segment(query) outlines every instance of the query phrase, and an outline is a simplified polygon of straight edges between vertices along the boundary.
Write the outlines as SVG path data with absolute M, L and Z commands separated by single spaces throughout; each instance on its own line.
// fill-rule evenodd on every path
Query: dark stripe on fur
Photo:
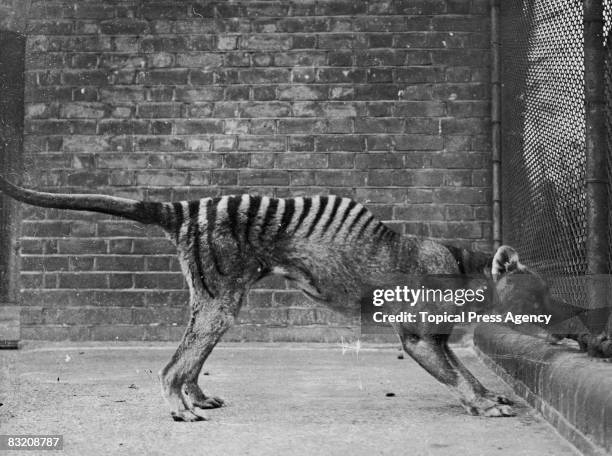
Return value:
M 322 235 L 325 234 L 333 222 L 336 216 L 339 207 L 342 201 L 342 198 L 336 196 L 332 210 L 328 219 L 322 230 Z
M 239 207 L 241 203 L 241 197 L 232 196 L 228 198 L 227 209 L 228 218 L 228 222 L 231 234 L 234 239 L 239 246 L 240 242 L 238 231 L 238 213 Z
M 298 231 L 302 223 L 308 214 L 312 205 L 312 202 L 310 198 L 304 198 L 304 203 L 302 213 L 301 213 L 298 221 L 294 230 L 294 233 Z
M 216 228 L 217 216 L 217 207 L 221 198 L 215 198 L 212 200 L 207 200 L 206 210 L 207 224 L 207 241 L 210 251 L 213 264 L 217 272 L 221 275 L 227 275 L 221 268 L 216 250 L 215 249 L 214 236 L 214 232 Z
M 384 226 L 381 222 L 378 222 L 373 232 L 373 236 L 377 236 L 385 227 Z
M 351 223 L 348 229 L 348 233 L 347 234 L 351 233 L 353 229 L 359 221 L 367 212 L 367 210 L 363 207 L 362 207 Z
M 188 228 L 187 239 L 193 238 L 192 247 L 197 276 L 198 277 L 203 288 L 211 298 L 215 297 L 207 285 L 204 276 L 203 267 L 201 259 L 201 235 L 198 217 L 200 206 L 200 200 L 189 201 L 189 224 Z
M 285 233 L 292 219 L 295 212 L 295 199 L 286 199 L 285 202 L 285 207 L 277 234 L 279 236 Z
M 259 196 L 251 196 L 249 200 L 249 205 L 247 210 L 245 227 L 245 231 L 244 235 L 246 244 L 250 244 L 250 232 L 258 212 L 261 205 L 262 198 Z
M 319 198 L 320 203 L 316 214 L 306 235 L 307 239 L 313 233 L 325 210 L 328 202 L 328 197 L 324 196 Z
M 362 225 L 356 237 L 358 239 L 362 236 L 368 227 L 374 220 L 374 218 L 370 215 L 366 222 Z
M 342 228 L 352 210 L 356 205 L 355 201 L 351 200 L 345 209 L 345 210 L 342 216 L 341 220 L 332 237 L 332 241 Z
M 274 219 L 276 215 L 278 208 L 279 200 L 275 198 L 270 200 L 268 207 L 265 214 L 260 233 L 260 238 L 264 238 L 270 224 Z
M 181 228 L 184 222 L 183 208 L 182 204 L 178 202 L 171 203 L 173 205 L 175 221 L 174 232 L 177 245 L 180 239 L 180 234 Z

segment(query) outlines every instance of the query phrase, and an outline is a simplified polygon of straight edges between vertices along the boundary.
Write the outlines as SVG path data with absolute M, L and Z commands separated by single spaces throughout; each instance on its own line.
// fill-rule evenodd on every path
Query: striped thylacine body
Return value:
M 203 418 L 201 409 L 219 407 L 224 403 L 218 398 L 206 396 L 198 385 L 198 377 L 205 361 L 219 339 L 234 321 L 250 288 L 260 279 L 273 274 L 282 275 L 312 298 L 338 310 L 355 314 L 359 309 L 359 302 L 374 288 L 396 285 L 398 281 L 417 276 L 479 272 L 491 260 L 485 255 L 442 244 L 430 239 L 399 235 L 380 222 L 362 205 L 350 199 L 333 196 L 300 197 L 282 199 L 245 195 L 176 202 L 147 202 L 101 195 L 43 193 L 16 186 L 0 176 L 0 191 L 20 201 L 43 207 L 100 212 L 162 227 L 176 245 L 182 270 L 190 290 L 191 316 L 181 342 L 171 360 L 160 373 L 163 394 L 169 403 L 174 420 L 193 421 Z M 442 330 L 434 325 L 405 323 L 394 325 L 405 351 L 430 373 L 457 394 L 462 404 L 470 413 L 491 416 L 513 415 L 506 398 L 489 392 L 462 364 L 447 345 L 449 327 Z M 456 312 L 456 307 L 451 304 L 428 304 L 428 312 Z M 417 303 L 414 311 L 423 310 L 424 303 Z
M 372 258 L 383 255 L 387 258 L 395 257 L 393 250 L 399 244 L 400 236 L 380 222 L 363 206 L 347 198 L 331 196 L 280 199 L 246 195 L 173 203 L 174 231 L 171 235 L 177 245 L 184 270 L 191 278 L 196 291 L 201 288 L 211 299 L 220 293 L 219 286 L 228 279 L 253 275 L 258 279 L 270 273 L 281 274 L 294 281 L 312 297 L 326 300 L 316 273 L 320 263 L 326 263 L 323 268 L 337 279 L 340 273 L 345 284 L 351 282 L 360 264 L 350 264 L 337 257 L 334 261 L 321 262 L 321 254 L 328 257 L 343 256 L 348 247 Z

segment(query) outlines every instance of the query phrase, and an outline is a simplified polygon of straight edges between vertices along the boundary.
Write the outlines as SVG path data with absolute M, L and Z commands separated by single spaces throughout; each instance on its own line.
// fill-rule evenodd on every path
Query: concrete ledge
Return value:
M 557 429 L 559 433 L 586 455 L 607 455 L 612 451 L 612 363 L 606 360 L 590 358 L 585 354 L 568 346 L 554 346 L 541 339 L 518 333 L 506 327 L 492 324 L 478 326 L 474 333 L 474 343 L 481 358 L 514 388 L 517 393 L 524 398 L 535 408 Z
M 17 348 L 20 340 L 20 308 L 16 306 L 11 306 L 0 303 L 0 349 L 5 348 Z

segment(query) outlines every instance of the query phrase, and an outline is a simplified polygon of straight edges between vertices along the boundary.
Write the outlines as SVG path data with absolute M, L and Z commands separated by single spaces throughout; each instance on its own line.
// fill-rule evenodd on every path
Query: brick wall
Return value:
M 21 33 L 25 33 L 28 14 L 31 7 L 31 0 L 0 0 L 0 30 L 4 31 L 8 31 Z
M 27 184 L 40 188 L 73 192 L 94 191 L 129 197 L 163 200 L 247 192 L 276 196 L 332 193 L 357 199 L 400 232 L 457 240 L 470 247 L 487 248 L 490 228 L 488 0 L 252 1 L 79 1 L 33 0 L 28 19 L 25 159 Z M 159 231 L 105 216 L 24 207 L 21 244 L 22 320 L 23 338 L 122 339 L 177 339 L 187 318 L 186 289 L 170 244 Z M 278 280 L 269 280 L 253 293 L 228 339 L 304 339 L 329 340 L 352 332 L 351 322 L 314 304 Z

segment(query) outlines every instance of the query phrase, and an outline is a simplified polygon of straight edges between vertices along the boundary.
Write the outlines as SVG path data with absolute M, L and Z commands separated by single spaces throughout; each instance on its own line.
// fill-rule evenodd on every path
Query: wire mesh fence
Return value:
M 501 4 L 502 92 L 502 160 L 503 232 L 504 242 L 517 248 L 526 262 L 548 279 L 554 295 L 582 307 L 594 307 L 589 301 L 588 283 L 585 279 L 588 273 L 587 238 L 589 231 L 587 216 L 586 155 L 585 77 L 584 22 L 583 1 L 572 0 L 504 0 Z M 609 47 L 605 73 L 607 100 L 612 100 L 612 59 Z M 606 0 L 604 4 L 605 38 L 610 30 L 612 17 L 612 0 Z M 607 102 L 608 125 L 612 125 L 611 103 Z M 612 144 L 612 129 L 608 128 L 608 144 Z M 608 231 L 612 235 L 612 217 L 608 224 Z M 612 168 L 608 163 L 608 175 L 612 177 Z M 612 265 L 612 249 L 607 257 Z
M 586 274 L 586 212 L 584 179 L 585 165 L 584 60 L 582 30 L 582 3 L 577 1 L 519 1 L 502 1 L 501 15 L 502 53 L 502 125 L 503 151 L 502 162 L 504 241 L 518 248 L 526 262 L 553 281 L 553 288 L 557 294 L 585 305 L 585 292 L 579 280 L 571 280 Z
M 607 142 L 608 158 L 607 165 L 608 187 L 608 201 L 612 201 L 612 38 L 610 35 L 612 31 L 612 0 L 604 0 L 603 5 L 603 9 L 604 29 L 603 33 L 605 49 L 605 71 L 604 69 L 605 85 L 606 112 Z M 608 239 L 610 243 L 608 251 L 608 264 L 612 270 L 612 209 L 608 213 Z M 612 289 L 612 274 L 609 283 L 609 289 Z M 608 329 L 612 332 L 612 326 Z

